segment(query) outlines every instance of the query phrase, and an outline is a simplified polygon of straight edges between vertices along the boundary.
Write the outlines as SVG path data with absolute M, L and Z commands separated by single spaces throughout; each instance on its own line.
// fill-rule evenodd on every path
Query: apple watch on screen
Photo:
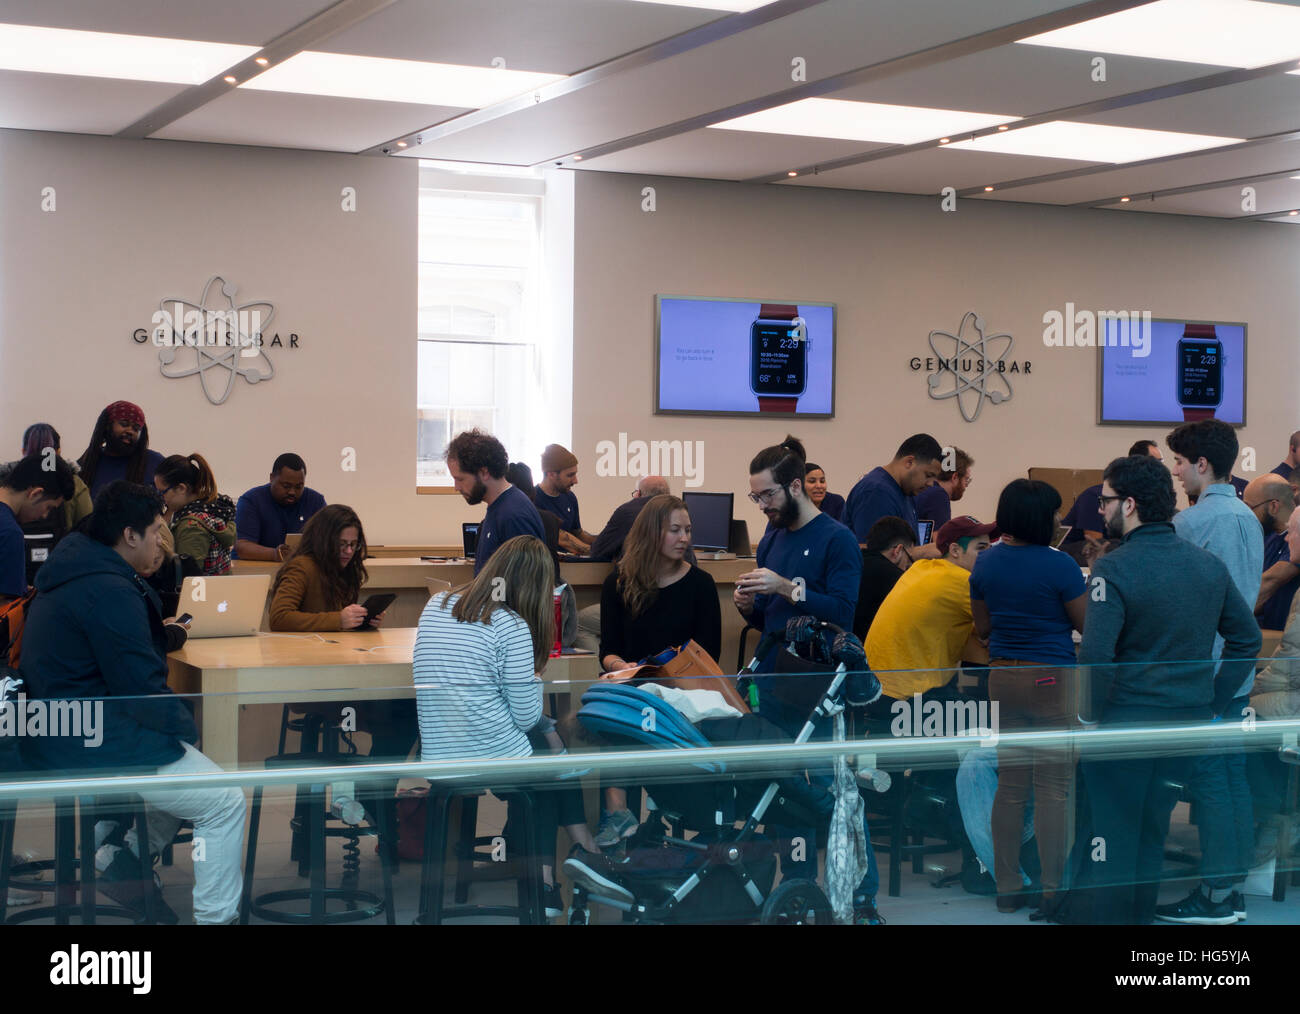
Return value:
M 1222 403 L 1224 354 L 1222 341 L 1217 337 L 1214 325 L 1186 324 L 1183 336 L 1177 344 L 1177 397 L 1186 421 L 1196 421 L 1214 418 L 1216 410 Z
M 758 318 L 751 324 L 751 389 L 757 398 L 760 412 L 795 413 L 799 396 L 805 392 L 807 381 L 807 354 L 809 341 L 806 322 L 798 314 L 798 306 L 786 304 L 761 304 Z

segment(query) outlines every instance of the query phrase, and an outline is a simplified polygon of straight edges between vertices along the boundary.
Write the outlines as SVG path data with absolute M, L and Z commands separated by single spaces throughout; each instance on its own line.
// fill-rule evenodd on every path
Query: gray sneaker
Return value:
M 602 849 L 615 847 L 624 839 L 631 837 L 639 827 L 639 823 L 634 815 L 626 809 L 606 813 L 594 836 L 595 844 Z

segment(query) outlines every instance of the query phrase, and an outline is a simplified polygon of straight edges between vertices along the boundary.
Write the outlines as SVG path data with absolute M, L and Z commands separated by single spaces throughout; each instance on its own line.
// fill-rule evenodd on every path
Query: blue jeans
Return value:
M 965 830 L 975 854 L 991 876 L 994 869 L 994 851 L 991 824 L 993 807 L 998 785 L 996 748 L 988 747 L 967 751 L 960 765 L 956 777 L 957 798 Z M 1034 834 L 1032 794 L 1025 804 L 1022 844 L 1030 840 Z M 1021 869 L 1021 877 L 1026 886 L 1031 883 L 1031 878 Z
M 774 825 L 771 830 L 782 842 L 801 837 L 805 843 L 804 859 L 799 861 L 792 859 L 792 848 L 783 848 L 781 856 L 781 869 L 783 878 L 802 878 L 816 880 L 818 876 L 817 838 L 815 828 L 790 828 Z M 798 734 L 808 717 L 787 707 L 772 694 L 759 694 L 759 714 L 792 737 Z M 879 889 L 879 873 L 874 851 L 870 844 L 870 833 L 864 808 L 863 826 L 868 842 L 867 853 L 868 869 L 855 892 L 855 898 L 873 902 Z M 808 777 L 811 784 L 829 787 L 832 783 L 831 767 L 829 763 L 808 768 Z M 815 727 L 812 740 L 830 740 L 832 732 L 832 718 L 823 718 Z

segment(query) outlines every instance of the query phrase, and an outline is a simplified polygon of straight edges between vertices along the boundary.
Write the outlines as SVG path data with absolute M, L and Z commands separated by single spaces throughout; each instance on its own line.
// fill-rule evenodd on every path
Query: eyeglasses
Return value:
M 339 547 L 340 551 L 349 550 L 356 551 L 359 547 L 360 543 L 357 539 L 352 541 L 339 541 Z
M 777 493 L 787 489 L 787 483 L 780 486 L 758 493 L 752 492 L 748 494 L 750 500 L 757 505 L 770 505 Z
M 1109 501 L 1119 501 L 1128 499 L 1128 497 L 1117 495 L 1109 496 L 1099 495 L 1098 499 L 1103 508 Z
M 1272 503 L 1281 502 L 1276 498 L 1268 498 L 1254 505 L 1247 505 L 1252 511 Z

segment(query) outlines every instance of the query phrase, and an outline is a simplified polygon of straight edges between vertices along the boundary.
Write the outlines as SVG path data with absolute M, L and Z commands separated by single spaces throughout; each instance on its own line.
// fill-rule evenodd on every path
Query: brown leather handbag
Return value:
M 605 674 L 601 678 L 609 682 L 637 684 L 644 682 L 651 682 L 681 690 L 711 690 L 721 693 L 726 703 L 744 714 L 749 714 L 750 708 L 737 688 L 734 677 L 725 676 L 715 660 L 692 639 L 678 648 L 668 650 L 655 657 L 659 659 L 672 652 L 666 660 Z

